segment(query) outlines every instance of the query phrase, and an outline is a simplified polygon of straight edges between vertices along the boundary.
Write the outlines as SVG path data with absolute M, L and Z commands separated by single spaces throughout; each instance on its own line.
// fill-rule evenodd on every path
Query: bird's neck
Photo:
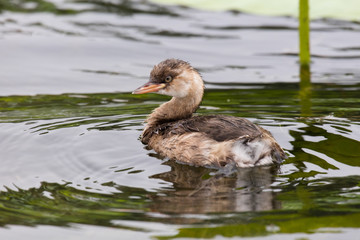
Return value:
M 194 112 L 196 111 L 200 104 L 203 96 L 203 86 L 200 88 L 196 88 L 190 91 L 188 95 L 184 97 L 180 98 L 178 97 L 174 97 L 169 101 L 161 105 L 152 112 L 146 120 L 147 124 L 146 129 L 159 125 L 163 123 L 184 119 L 191 117 Z
M 154 110 L 152 114 L 150 114 L 147 120 L 147 124 L 152 126 L 161 124 L 167 122 L 183 119 L 191 117 L 198 107 L 200 103 L 200 102 L 196 103 L 195 101 L 190 103 L 188 99 L 184 99 L 173 97 L 170 101 L 163 104 Z

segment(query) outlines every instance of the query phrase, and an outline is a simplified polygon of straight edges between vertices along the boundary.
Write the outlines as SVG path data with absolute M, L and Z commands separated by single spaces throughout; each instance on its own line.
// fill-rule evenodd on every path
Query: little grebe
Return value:
M 204 83 L 198 71 L 185 61 L 174 59 L 168 59 L 154 66 L 150 74 L 150 81 L 135 90 L 132 94 L 140 94 L 154 92 L 165 95 L 172 96 L 171 100 L 159 106 L 148 117 L 141 138 L 142 143 L 146 144 L 160 154 L 171 159 L 184 163 L 197 166 L 222 167 L 230 163 L 234 163 L 239 167 L 248 167 L 282 162 L 286 157 L 285 153 L 273 137 L 270 132 L 245 119 L 232 116 L 216 115 L 192 116 L 201 103 L 204 91 Z

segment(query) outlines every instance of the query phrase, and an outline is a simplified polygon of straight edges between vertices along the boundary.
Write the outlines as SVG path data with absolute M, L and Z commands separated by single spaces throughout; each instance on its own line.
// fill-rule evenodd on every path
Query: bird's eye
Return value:
M 172 81 L 172 76 L 168 76 L 165 78 L 165 82 L 167 82 L 167 83 Z

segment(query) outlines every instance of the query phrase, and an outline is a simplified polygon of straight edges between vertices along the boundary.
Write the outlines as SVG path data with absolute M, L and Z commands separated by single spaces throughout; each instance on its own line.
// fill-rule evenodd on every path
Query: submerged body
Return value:
M 145 128 L 142 134 L 142 142 L 152 148 L 161 155 L 190 165 L 214 167 L 222 167 L 230 163 L 234 163 L 239 167 L 247 167 L 280 163 L 286 156 L 284 152 L 273 137 L 270 132 L 245 119 L 231 116 L 217 115 L 192 116 L 202 100 L 204 88 L 203 81 L 199 73 L 186 62 L 175 59 L 168 59 L 155 66 L 150 75 L 150 81 L 132 93 L 137 94 L 156 92 L 174 97 L 168 102 L 163 104 L 152 112 L 147 119 Z

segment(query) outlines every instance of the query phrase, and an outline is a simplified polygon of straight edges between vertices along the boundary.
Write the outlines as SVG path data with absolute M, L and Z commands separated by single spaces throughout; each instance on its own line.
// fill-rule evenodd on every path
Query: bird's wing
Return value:
M 204 116 L 196 116 L 191 118 L 178 121 L 174 122 L 167 126 L 166 132 L 170 134 L 182 134 L 188 132 L 201 132 L 205 134 L 209 137 L 217 141 L 223 141 L 235 139 L 245 136 L 251 139 L 260 136 L 265 130 L 246 119 L 230 116 L 216 115 L 212 116 L 213 115 L 208 115 Z

